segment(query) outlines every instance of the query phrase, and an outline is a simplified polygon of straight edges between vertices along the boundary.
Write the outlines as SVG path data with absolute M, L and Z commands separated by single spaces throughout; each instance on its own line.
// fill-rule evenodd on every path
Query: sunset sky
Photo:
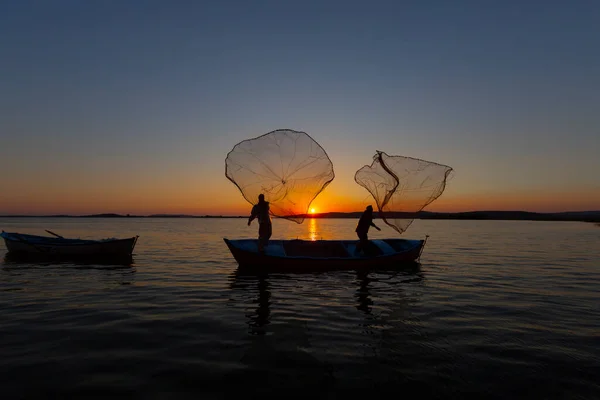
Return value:
M 282 127 L 307 132 L 324 147 L 334 164 L 336 178 L 314 202 L 316 212 L 361 210 L 373 201 L 366 190 L 354 182 L 354 172 L 371 161 L 376 150 L 419 158 L 451 166 L 455 172 L 443 195 L 426 210 L 434 211 L 499 210 L 564 211 L 600 210 L 600 2 L 588 1 L 241 1 L 137 1 L 24 0 L 0 2 L 0 178 L 0 214 L 166 213 L 207 214 L 247 214 L 250 206 L 224 174 L 224 158 L 236 143 Z

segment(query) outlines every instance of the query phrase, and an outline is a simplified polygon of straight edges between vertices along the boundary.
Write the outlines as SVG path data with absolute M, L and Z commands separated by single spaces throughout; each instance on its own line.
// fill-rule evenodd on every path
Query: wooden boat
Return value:
M 117 239 L 113 238 L 109 239 L 92 240 L 86 239 L 72 239 L 66 238 L 49 231 L 54 237 L 32 235 L 17 233 L 11 233 L 2 231 L 0 235 L 4 240 L 8 253 L 12 256 L 33 256 L 77 258 L 107 258 L 130 257 L 137 242 L 138 236 L 122 239 Z
M 258 252 L 258 239 L 244 239 L 232 240 L 224 238 L 226 244 L 235 259 L 241 267 L 253 267 L 282 270 L 331 269 L 382 268 L 417 261 L 422 253 L 426 240 L 390 239 L 370 240 L 371 247 L 367 253 L 355 253 L 357 240 L 319 240 L 313 241 L 296 239 L 292 240 L 270 240 L 263 253 Z

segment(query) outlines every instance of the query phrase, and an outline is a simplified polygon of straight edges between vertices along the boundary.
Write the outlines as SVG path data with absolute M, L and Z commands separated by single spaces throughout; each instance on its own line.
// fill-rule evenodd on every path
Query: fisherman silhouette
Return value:
M 356 254 L 362 250 L 366 255 L 369 248 L 368 232 L 371 225 L 379 231 L 382 230 L 373 223 L 373 207 L 370 205 L 368 205 L 363 213 L 360 218 L 355 231 L 359 239 L 359 242 L 356 247 Z
M 250 226 L 252 221 L 257 218 L 259 223 L 258 240 L 258 248 L 259 252 L 264 252 L 264 247 L 266 247 L 270 238 L 272 234 L 272 228 L 271 219 L 269 213 L 269 202 L 264 201 L 264 194 L 260 194 L 258 197 L 258 203 L 254 205 L 251 211 L 251 214 L 248 220 L 248 226 Z

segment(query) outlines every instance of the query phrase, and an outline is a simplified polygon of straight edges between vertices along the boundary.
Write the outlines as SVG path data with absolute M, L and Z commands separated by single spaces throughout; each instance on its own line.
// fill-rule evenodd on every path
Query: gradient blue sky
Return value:
M 427 210 L 524 209 L 535 211 L 600 209 L 600 2 L 594 1 L 209 1 L 79 1 L 0 1 L 0 157 L 4 166 L 0 179 L 0 214 L 117 212 L 126 213 L 182 212 L 187 213 L 236 213 L 249 207 L 237 190 L 224 176 L 224 156 L 238 142 L 282 127 L 306 131 L 326 149 L 335 166 L 336 179 L 314 203 L 322 210 L 361 206 L 369 201 L 367 192 L 353 181 L 354 172 L 370 160 L 376 150 L 426 159 L 454 167 L 455 173 L 445 193 Z

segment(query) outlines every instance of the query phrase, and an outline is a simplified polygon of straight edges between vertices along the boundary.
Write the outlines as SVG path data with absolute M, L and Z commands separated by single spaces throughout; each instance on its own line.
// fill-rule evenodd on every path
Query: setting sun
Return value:
M 314 214 L 316 212 L 315 208 L 311 208 L 310 211 L 311 214 Z

